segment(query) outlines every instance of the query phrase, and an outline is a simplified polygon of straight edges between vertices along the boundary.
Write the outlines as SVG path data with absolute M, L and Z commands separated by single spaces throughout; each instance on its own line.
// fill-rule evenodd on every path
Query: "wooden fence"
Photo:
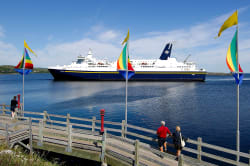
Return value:
M 165 165 L 165 163 L 161 163 L 147 155 L 139 152 L 141 149 L 151 152 L 161 157 L 173 158 L 174 156 L 161 152 L 155 148 L 151 148 L 153 146 L 147 143 L 151 141 L 153 143 L 158 140 L 155 137 L 156 131 L 129 124 L 127 126 L 127 132 L 125 129 L 125 121 L 120 122 L 115 122 L 105 121 L 105 132 L 102 137 L 99 135 L 100 125 L 101 121 L 96 119 L 96 116 L 91 119 L 72 117 L 68 113 L 66 116 L 62 115 L 48 114 L 46 111 L 42 112 L 32 112 L 24 111 L 24 116 L 21 118 L 27 120 L 32 116 L 32 126 L 36 126 L 39 130 L 37 135 L 34 134 L 33 139 L 38 140 L 38 145 L 42 147 L 44 140 L 52 142 L 54 141 L 44 136 L 44 129 L 49 129 L 56 128 L 59 132 L 56 134 L 61 134 L 66 139 L 59 140 L 60 144 L 65 145 L 67 152 L 71 152 L 73 146 L 85 146 L 81 144 L 77 145 L 72 142 L 72 137 L 77 137 L 81 140 L 81 132 L 85 134 L 83 139 L 101 143 L 99 148 L 98 145 L 95 150 L 101 152 L 101 161 L 103 161 L 105 154 L 109 151 L 106 149 L 106 145 L 114 147 L 131 155 L 133 159 L 129 158 L 125 159 L 117 154 L 113 155 L 128 163 L 136 165 L 146 165 L 140 162 L 139 158 L 145 160 L 156 163 L 159 165 Z M 197 140 L 188 139 L 186 145 L 183 149 L 183 151 L 196 155 L 196 158 L 189 158 L 191 157 L 181 155 L 179 162 L 179 165 L 183 165 L 183 163 L 192 164 L 194 162 L 205 163 L 203 157 L 234 165 L 250 166 L 250 150 L 249 154 L 210 144 L 203 142 L 202 138 L 198 137 Z M 112 138 L 129 144 L 134 147 L 132 150 L 121 146 L 117 147 L 117 145 L 111 141 L 109 141 L 105 138 Z M 234 156 L 239 155 L 241 159 L 244 158 L 249 161 L 248 163 L 227 158 L 217 155 L 223 153 L 221 152 Z M 2 104 L 0 107 L 0 111 L 2 111 L 2 115 L 9 115 L 9 106 Z M 216 155 L 203 150 L 204 148 L 216 151 Z M 90 134 L 86 138 L 86 133 Z M 173 146 L 170 143 L 169 146 Z M 93 146 L 88 148 L 94 148 Z
M 6 123 L 0 123 L 0 136 L 2 136 L 2 138 L 5 138 L 6 145 L 10 147 L 13 147 L 14 144 L 18 143 L 25 147 L 25 148 L 29 149 L 32 154 L 32 122 L 31 118 L 28 118 L 28 120 L 18 121 L 15 123 L 10 124 Z M 22 141 L 27 140 L 25 139 L 29 139 L 29 147 L 22 143 Z M 6 117 L 5 117 L 1 117 L 8 121 L 11 119 Z

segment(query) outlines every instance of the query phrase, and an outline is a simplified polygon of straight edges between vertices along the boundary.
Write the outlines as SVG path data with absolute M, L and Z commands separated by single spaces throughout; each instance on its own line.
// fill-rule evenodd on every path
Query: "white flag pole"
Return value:
M 125 99 L 126 97 L 125 101 L 126 99 L 125 104 L 125 125 L 126 123 L 125 128 L 125 134 L 127 131 L 127 97 L 128 83 L 128 62 L 129 48 L 129 39 L 127 42 L 126 57 L 126 67 L 127 65 L 126 74 L 126 90 Z
M 236 146 L 237 152 L 239 152 L 240 152 L 240 137 L 239 122 L 239 82 L 237 85 L 237 127 L 236 136 L 237 134 L 236 139 Z M 237 65 L 238 69 L 237 74 L 238 82 L 239 80 L 239 59 L 238 44 L 238 23 L 237 25 L 237 48 L 236 46 L 237 52 L 236 50 L 237 56 Z M 238 163 L 240 158 L 239 153 L 237 153 L 237 160 L 236 160 Z
M 25 76 L 24 78 L 25 66 L 25 58 L 26 54 L 25 53 L 25 48 L 24 50 L 23 59 L 24 57 L 23 64 L 23 103 L 22 110 L 24 114 L 24 82 Z

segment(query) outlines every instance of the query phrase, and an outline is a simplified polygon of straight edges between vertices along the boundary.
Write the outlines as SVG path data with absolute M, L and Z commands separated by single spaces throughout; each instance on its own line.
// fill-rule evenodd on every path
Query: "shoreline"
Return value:
M 19 73 L 15 71 L 14 68 L 16 66 L 10 65 L 0 65 L 0 74 L 17 74 Z M 32 72 L 33 73 L 49 73 L 48 69 L 47 68 L 43 68 L 37 67 L 38 68 L 34 68 Z
M 7 75 L 7 74 L 11 75 L 20 74 L 17 72 L 0 72 L 0 75 Z M 32 72 L 29 74 L 49 74 L 49 72 Z
M 227 73 L 213 72 L 207 72 L 207 75 L 212 76 L 231 76 L 232 74 L 231 73 Z

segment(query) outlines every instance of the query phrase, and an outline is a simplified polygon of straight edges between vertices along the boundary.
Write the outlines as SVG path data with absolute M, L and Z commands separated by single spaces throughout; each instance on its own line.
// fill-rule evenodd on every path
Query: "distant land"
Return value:
M 0 74 L 8 74 L 17 73 L 14 69 L 15 66 L 9 65 L 0 65 Z M 35 73 L 49 73 L 47 68 L 34 68 L 32 72 Z M 208 72 L 208 75 L 213 75 L 226 76 L 231 75 L 231 73 L 227 73 L 213 72 Z
M 216 75 L 221 76 L 231 76 L 233 74 L 229 73 L 225 73 L 215 72 L 208 72 L 208 75 L 218 76 Z
M 9 65 L 0 65 L 0 74 L 8 74 L 17 73 L 14 69 L 15 66 Z M 48 69 L 46 68 L 34 68 L 32 72 L 35 73 L 48 73 Z

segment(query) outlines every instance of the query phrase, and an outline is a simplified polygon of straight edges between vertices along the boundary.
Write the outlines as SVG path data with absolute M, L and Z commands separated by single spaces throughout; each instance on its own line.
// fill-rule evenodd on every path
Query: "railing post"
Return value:
M 43 121 L 44 120 L 40 120 L 39 123 L 39 140 L 37 144 L 39 146 L 43 146 L 43 126 L 44 128 L 43 124 L 44 126 Z
M 68 144 L 66 148 L 66 152 L 72 152 L 72 125 L 70 125 L 70 115 L 71 114 L 67 113 L 67 119 L 66 120 L 67 124 L 66 129 L 67 127 L 68 137 Z
M 29 140 L 30 150 L 30 154 L 34 153 L 33 152 L 33 150 L 32 141 L 33 141 L 32 136 L 32 120 L 30 116 L 29 118 Z
M 140 140 L 136 139 L 135 144 L 135 157 L 134 166 L 139 166 L 139 141 Z
M 107 132 L 105 129 L 104 132 L 102 136 L 102 144 L 101 155 L 100 159 L 101 158 L 102 165 L 106 165 L 104 164 L 105 162 L 105 158 L 106 144 L 106 138 Z
M 67 128 L 70 124 L 70 115 L 71 114 L 67 113 L 67 118 L 66 120 L 67 124 Z
M 20 113 L 21 111 L 22 117 L 24 117 L 24 113 L 23 106 L 24 105 L 20 104 L 20 111 L 19 109 Z
M 184 166 L 184 158 L 182 153 L 178 158 L 178 166 Z
M 3 104 L 2 107 L 3 115 L 5 115 L 5 104 Z
M 125 120 L 122 120 L 121 134 L 122 137 L 125 137 Z
M 9 148 L 10 141 L 9 140 L 8 126 L 8 125 L 7 123 L 5 127 L 6 133 L 6 143 Z
M 197 158 L 199 161 L 202 161 L 202 145 L 201 147 L 202 142 L 202 138 L 200 137 L 198 137 L 198 141 L 197 150 L 198 151 Z
M 95 126 L 96 118 L 97 117 L 93 116 L 92 121 L 92 133 L 95 132 Z
M 43 120 L 44 126 L 46 126 L 47 116 L 47 111 L 44 111 Z
M 72 125 L 68 125 L 67 129 L 68 131 L 68 146 L 66 148 L 66 152 L 72 152 Z

